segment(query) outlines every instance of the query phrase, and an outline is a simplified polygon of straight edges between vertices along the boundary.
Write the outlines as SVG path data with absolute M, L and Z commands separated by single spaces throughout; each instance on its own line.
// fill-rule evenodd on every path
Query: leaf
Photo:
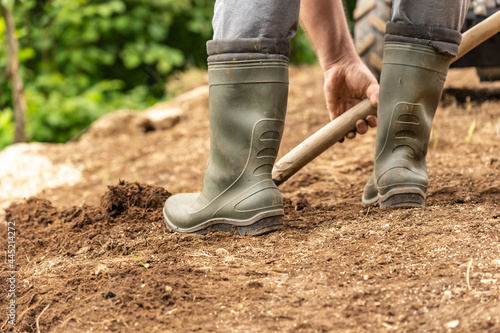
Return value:
M 20 62 L 24 62 L 27 60 L 29 60 L 35 58 L 36 54 L 34 49 L 32 48 L 26 47 L 28 48 L 23 48 L 19 50 L 18 57 L 18 58 Z
M 126 52 L 128 53 L 123 53 L 122 56 L 124 63 L 125 67 L 128 69 L 133 69 L 138 67 L 141 63 L 141 59 L 140 55 L 134 52 Z
M 0 111 L 0 149 L 1 149 L 13 143 L 14 132 L 15 131 L 13 121 L 13 113 L 11 109 L 5 109 Z
M 4 17 L 0 17 L 0 41 L 4 39 L 5 27 L 5 22 L 3 18 Z
M 159 23 L 156 22 L 149 25 L 148 26 L 148 30 L 149 34 L 153 40 L 159 41 L 163 39 L 167 35 L 167 31 L 164 26 Z
M 465 139 L 466 145 L 468 146 L 471 140 L 475 130 L 476 124 L 476 120 L 473 120 L 468 130 L 468 133 Z

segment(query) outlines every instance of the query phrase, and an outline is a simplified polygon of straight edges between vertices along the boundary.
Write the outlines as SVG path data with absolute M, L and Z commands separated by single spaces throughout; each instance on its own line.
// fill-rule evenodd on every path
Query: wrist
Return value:
M 324 72 L 328 71 L 330 68 L 341 65 L 345 65 L 349 63 L 356 63 L 361 61 L 351 41 L 347 43 L 339 43 L 339 47 L 335 48 L 335 51 L 330 52 L 329 54 L 324 56 L 319 59 L 320 65 Z

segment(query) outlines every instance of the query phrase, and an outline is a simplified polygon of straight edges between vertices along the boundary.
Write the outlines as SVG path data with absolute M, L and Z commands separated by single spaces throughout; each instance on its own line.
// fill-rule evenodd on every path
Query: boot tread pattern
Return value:
M 384 201 L 380 201 L 380 208 L 412 208 L 425 207 L 425 200 L 420 194 L 412 193 L 404 193 L 400 194 L 396 194 L 391 196 Z
M 208 233 L 217 231 L 226 232 L 236 235 L 245 236 L 256 236 L 265 234 L 282 229 L 283 227 L 283 215 L 279 216 L 275 216 L 264 218 L 250 225 L 246 226 L 240 226 L 232 224 L 224 223 L 215 223 L 204 228 L 193 232 L 193 233 L 203 235 Z M 176 230 L 172 229 L 168 223 L 166 223 L 167 229 L 172 232 L 176 232 Z

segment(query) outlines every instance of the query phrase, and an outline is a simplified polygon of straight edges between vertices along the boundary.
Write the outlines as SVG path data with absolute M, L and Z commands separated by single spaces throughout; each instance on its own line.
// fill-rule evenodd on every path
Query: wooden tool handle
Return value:
M 273 169 L 272 175 L 274 182 L 278 185 L 284 182 L 310 162 L 330 147 L 342 139 L 349 132 L 355 130 L 356 121 L 360 119 L 365 119 L 370 115 L 376 115 L 376 109 L 371 106 L 367 98 L 329 123 L 305 140 L 279 160 L 275 165 Z M 452 62 L 456 61 L 462 56 L 474 48 L 500 31 L 500 11 L 483 21 L 464 33 L 462 41 L 460 45 L 458 55 Z
M 459 47 L 458 55 L 452 61 L 452 63 L 456 61 L 464 55 L 491 37 L 500 32 L 500 10 L 494 14 L 467 31 L 463 35 L 462 41 Z
M 370 115 L 376 116 L 376 109 L 372 106 L 367 98 L 327 124 L 293 149 L 279 160 L 273 168 L 272 175 L 274 182 L 278 185 L 282 183 L 334 144 L 341 140 L 349 132 L 355 129 L 355 124 L 358 119 L 364 119 Z

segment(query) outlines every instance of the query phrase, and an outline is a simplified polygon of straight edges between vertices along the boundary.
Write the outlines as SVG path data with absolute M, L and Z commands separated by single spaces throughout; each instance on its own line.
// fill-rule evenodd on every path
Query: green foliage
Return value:
M 13 115 L 13 113 L 11 109 L 6 109 L 2 111 L 4 112 L 0 112 L 0 147 L 4 147 L 9 145 L 12 144 L 14 135 L 14 125 L 12 121 Z
M 343 0 L 346 16 L 348 25 L 352 35 L 354 31 L 354 24 L 353 13 L 356 6 L 356 4 L 357 0 Z
M 290 59 L 292 63 L 299 64 L 305 63 L 306 64 L 314 64 L 317 60 L 315 53 L 303 29 L 299 25 L 299 29 L 296 35 L 291 41 L 291 52 Z
M 64 142 L 72 138 L 88 126 L 93 120 L 107 112 L 122 108 L 144 109 L 166 96 L 166 81 L 170 74 L 192 67 L 206 68 L 206 52 L 205 43 L 212 37 L 212 20 L 214 0 L 24 0 L 15 2 L 14 12 L 20 46 L 19 55 L 28 106 L 27 125 L 27 137 L 33 141 Z M 0 75 L 0 148 L 8 144 L 13 130 L 10 85 L 5 75 Z M 292 63 L 315 63 L 316 57 L 303 31 L 299 30 L 298 34 L 292 41 Z M 4 73 L 6 68 L 5 23 L 0 18 L 0 73 Z M 12 4 L 14 0 L 0 0 Z
M 28 105 L 27 126 L 28 137 L 34 141 L 64 142 L 72 138 L 99 116 L 114 109 L 127 108 L 144 109 L 165 96 L 165 81 L 172 71 L 194 66 L 205 66 L 206 55 L 205 42 L 212 36 L 211 21 L 214 0 L 51 0 L 25 0 L 16 4 L 14 11 L 20 48 L 19 54 Z M 0 75 L 0 130 L 4 139 L 12 128 L 10 107 L 12 103 L 9 83 L 5 75 Z M 0 72 L 5 72 L 6 65 L 5 30 L 4 21 L 0 20 Z M 10 140 L 2 140 L 0 147 L 7 145 Z
M 113 94 L 119 94 L 119 90 L 123 85 L 121 81 L 102 81 L 85 89 L 80 89 L 74 81 L 68 81 L 59 73 L 40 75 L 26 92 L 26 98 L 28 102 L 28 122 L 27 129 L 28 133 L 36 133 L 36 141 L 57 142 L 64 142 L 73 137 L 90 123 L 109 110 L 103 102 L 107 100 L 113 100 Z
M 13 8 L 14 4 L 14 0 L 0 0 L 1 4 L 4 8 L 11 9 Z

